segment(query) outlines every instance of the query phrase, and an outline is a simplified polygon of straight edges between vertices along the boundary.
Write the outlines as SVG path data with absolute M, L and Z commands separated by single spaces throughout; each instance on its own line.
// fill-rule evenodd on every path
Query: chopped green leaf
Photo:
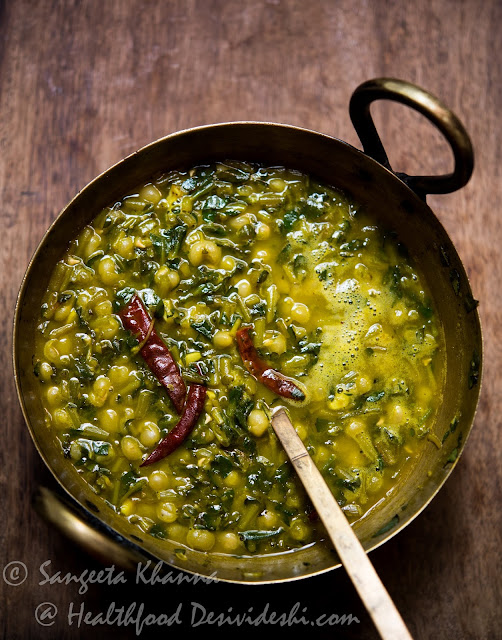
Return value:
M 156 538 L 161 539 L 165 539 L 167 538 L 167 534 L 164 526 L 160 524 L 155 524 L 149 529 L 149 534 Z
M 372 537 L 377 537 L 386 533 L 396 526 L 399 522 L 399 516 L 396 514 L 391 520 L 373 535 Z
M 208 339 L 211 340 L 214 332 L 214 328 L 210 321 L 206 318 L 202 321 L 195 321 L 190 324 L 191 327 L 199 333 Z
M 277 263 L 280 264 L 284 264 L 288 262 L 291 257 L 292 252 L 292 248 L 291 244 L 287 243 L 282 249 L 279 253 L 277 257 Z
M 129 287 L 125 287 L 117 292 L 115 296 L 115 309 L 118 310 L 129 303 L 132 298 L 136 293 L 135 289 Z
M 478 384 L 479 378 L 480 362 L 480 358 L 478 352 L 474 351 L 471 359 L 468 379 L 468 383 L 469 389 L 471 389 Z
M 217 454 L 211 464 L 211 469 L 220 475 L 225 479 L 232 470 L 233 470 L 234 466 L 232 461 L 226 456 L 221 454 Z
M 244 429 L 247 429 L 247 418 L 253 407 L 254 403 L 247 394 L 244 389 L 244 386 L 240 385 L 239 386 L 231 387 L 229 391 L 229 415 L 233 417 L 238 425 Z
M 308 262 L 304 255 L 298 254 L 294 256 L 293 265 L 293 270 L 294 274 L 300 281 L 304 280 L 307 274 Z
M 109 452 L 110 448 L 110 443 L 102 441 L 93 441 L 92 444 L 93 450 L 96 455 L 105 456 L 107 456 Z
M 266 540 L 276 536 L 283 532 L 283 527 L 278 528 L 273 530 L 250 530 L 244 531 L 239 533 L 240 538 L 245 542 L 252 541 L 257 541 Z
M 381 391 L 376 393 L 368 395 L 366 398 L 366 402 L 377 402 L 385 396 L 385 391 Z
M 298 221 L 301 217 L 301 213 L 295 209 L 290 210 L 286 211 L 283 217 L 283 222 L 281 226 L 281 232 L 285 234 L 292 230 Z

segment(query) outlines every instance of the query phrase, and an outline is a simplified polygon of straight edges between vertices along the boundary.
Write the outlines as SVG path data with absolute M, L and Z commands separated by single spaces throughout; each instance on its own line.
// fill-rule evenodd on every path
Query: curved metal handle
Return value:
M 412 176 L 402 173 L 395 173 L 401 179 L 422 198 L 427 194 L 440 194 L 449 193 L 459 189 L 467 183 L 472 173 L 474 165 L 474 155 L 471 141 L 463 125 L 453 112 L 444 105 L 434 96 L 423 89 L 406 81 L 390 78 L 379 78 L 362 83 L 352 94 L 349 107 L 350 117 L 363 146 L 364 152 L 392 171 L 387 155 L 375 127 L 370 111 L 370 105 L 374 100 L 384 99 L 395 101 L 406 105 L 421 113 L 439 129 L 451 147 L 454 155 L 454 171 L 450 174 L 435 176 Z
M 36 510 L 48 523 L 56 527 L 59 531 L 72 540 L 94 557 L 98 559 L 106 565 L 114 564 L 128 571 L 135 571 L 138 563 L 146 561 L 146 557 L 133 545 L 113 532 L 96 518 L 86 514 L 78 505 L 74 505 L 61 495 L 45 487 L 39 487 L 33 497 L 33 503 Z

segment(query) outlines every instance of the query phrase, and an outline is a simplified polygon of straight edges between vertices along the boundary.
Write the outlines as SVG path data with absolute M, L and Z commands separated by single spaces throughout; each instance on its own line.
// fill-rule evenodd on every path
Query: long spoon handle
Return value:
M 397 609 L 380 579 L 360 542 L 323 478 L 296 432 L 284 409 L 278 409 L 272 418 L 272 426 L 292 463 L 329 535 L 343 565 L 352 581 L 383 640 L 413 640 Z

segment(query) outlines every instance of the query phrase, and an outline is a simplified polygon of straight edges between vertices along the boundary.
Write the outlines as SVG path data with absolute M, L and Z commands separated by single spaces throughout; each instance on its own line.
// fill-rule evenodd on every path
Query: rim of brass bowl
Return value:
M 435 98 L 420 88 L 399 80 L 382 78 L 363 83 L 353 94 L 350 107 L 352 120 L 363 143 L 366 154 L 336 138 L 310 130 L 278 123 L 246 122 L 219 123 L 180 131 L 155 141 L 112 166 L 82 189 L 52 223 L 33 255 L 22 282 L 15 311 L 13 349 L 15 381 L 22 411 L 36 449 L 60 485 L 81 507 L 85 516 L 95 516 L 104 526 L 104 532 L 131 550 L 131 560 L 149 556 L 189 573 L 235 583 L 262 584 L 294 580 L 322 573 L 340 566 L 339 560 L 327 543 L 317 543 L 297 551 L 261 556 L 236 557 L 195 551 L 185 546 L 143 534 L 96 495 L 61 455 L 61 447 L 55 435 L 45 427 L 32 364 L 36 318 L 51 270 L 81 228 L 91 221 L 100 210 L 160 172 L 230 158 L 290 166 L 344 190 L 375 215 L 383 227 L 395 229 L 429 284 L 445 333 L 446 367 L 443 399 L 432 431 L 442 444 L 440 448 L 428 441 L 421 458 L 384 501 L 353 525 L 366 551 L 373 550 L 398 533 L 427 506 L 455 467 L 474 421 L 482 374 L 482 338 L 479 317 L 465 270 L 447 233 L 425 201 L 425 193 L 450 192 L 466 184 L 472 171 L 473 155 L 468 135 L 454 115 Z M 451 175 L 436 177 L 397 176 L 392 172 L 369 114 L 369 103 L 380 98 L 400 101 L 425 114 L 443 133 L 454 151 L 455 169 Z M 81 525 L 79 542 L 85 544 L 85 525 Z M 54 525 L 62 518 L 55 510 L 52 517 Z

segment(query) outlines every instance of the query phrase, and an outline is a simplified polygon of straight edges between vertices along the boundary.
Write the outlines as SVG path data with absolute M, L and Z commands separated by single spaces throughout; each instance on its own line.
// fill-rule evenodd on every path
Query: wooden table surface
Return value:
M 38 484 L 55 484 L 33 447 L 18 406 L 11 368 L 11 321 L 18 287 L 30 257 L 46 228 L 66 202 L 93 177 L 135 149 L 174 130 L 207 123 L 245 119 L 284 122 L 332 134 L 359 147 L 346 109 L 352 90 L 362 81 L 377 76 L 395 76 L 423 85 L 454 109 L 470 133 L 476 153 L 476 167 L 470 183 L 458 193 L 428 199 L 453 240 L 469 274 L 475 297 L 479 299 L 485 342 L 484 384 L 475 426 L 457 468 L 433 503 L 403 532 L 370 555 L 415 638 L 502 639 L 502 467 L 501 336 L 501 271 L 502 133 L 502 4 L 500 0 L 348 1 L 222 0 L 61 2 L 14 0 L 0 3 L 0 175 L 2 234 L 0 273 L 4 316 L 1 357 L 1 482 L 0 572 L 13 560 L 25 563 L 29 575 L 22 585 L 10 586 L 0 578 L 0 636 L 10 640 L 32 638 L 136 637 L 134 627 L 69 625 L 67 615 L 70 604 L 98 614 L 114 601 L 119 605 L 144 602 L 147 612 L 172 614 L 181 604 L 182 626 L 144 628 L 140 637 L 165 635 L 182 628 L 187 635 L 212 632 L 231 638 L 251 632 L 266 637 L 305 628 L 300 620 L 289 626 L 224 624 L 220 627 L 202 621 L 201 611 L 245 613 L 250 608 L 288 613 L 298 603 L 297 617 L 349 613 L 361 620 L 359 624 L 314 628 L 315 637 L 376 639 L 376 634 L 343 570 L 283 586 L 241 587 L 222 584 L 148 585 L 93 585 L 82 595 L 77 584 L 41 584 L 40 564 L 51 559 L 51 573 L 76 574 L 101 566 L 44 523 L 31 507 L 31 497 Z M 411 172 L 448 172 L 452 160 L 444 141 L 419 117 L 399 105 L 377 104 L 374 115 L 395 169 Z M 35 621 L 35 611 L 40 603 L 53 602 L 60 611 L 52 626 L 43 627 Z M 11 582 L 17 578 L 12 564 L 4 573 Z

